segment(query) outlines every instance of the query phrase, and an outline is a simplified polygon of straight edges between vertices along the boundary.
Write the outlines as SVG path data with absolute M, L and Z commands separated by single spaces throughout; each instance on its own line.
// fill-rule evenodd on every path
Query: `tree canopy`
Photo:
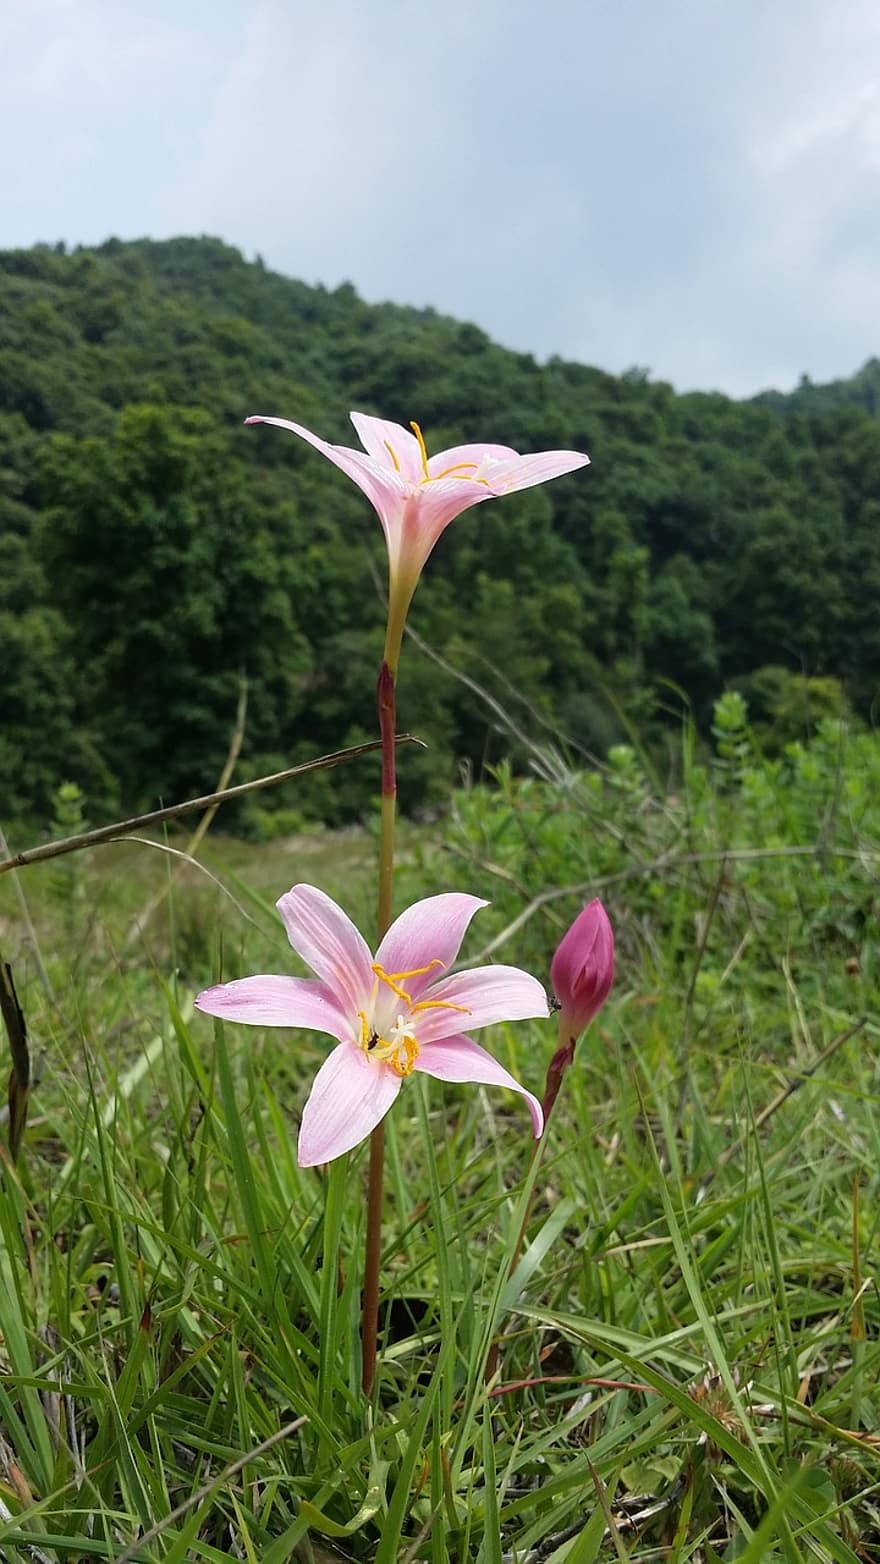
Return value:
M 305 445 L 277 429 L 241 426 L 249 412 L 291 417 L 333 440 L 354 444 L 349 407 L 423 426 L 430 449 L 481 438 L 526 451 L 565 446 L 590 452 L 592 467 L 544 487 L 477 507 L 442 537 L 415 597 L 415 627 L 451 666 L 466 670 L 525 723 L 551 712 L 560 729 L 585 748 L 605 750 L 636 720 L 654 736 L 684 700 L 704 724 L 725 685 L 744 689 L 769 743 L 794 737 L 833 708 L 869 715 L 880 681 L 880 362 L 873 358 L 852 380 L 739 402 L 718 394 L 684 394 L 638 370 L 619 377 L 556 357 L 545 364 L 495 345 L 479 328 L 428 311 L 364 303 L 349 284 L 330 291 L 276 275 L 213 238 L 0 252 L 0 790 L 2 815 L 48 817 L 52 793 L 65 778 L 80 783 L 94 809 L 138 805 L 211 787 L 226 752 L 242 672 L 250 688 L 243 770 L 255 774 L 373 734 L 373 690 L 382 642 L 384 551 L 379 526 L 363 496 Z M 490 715 L 473 693 L 412 648 L 402 662 L 400 706 L 405 725 L 428 735 L 432 747 L 404 767 L 404 808 L 440 801 L 462 762 L 477 766 L 501 753 Z M 324 778 L 277 801 L 331 821 L 363 809 L 372 779 L 366 768 Z

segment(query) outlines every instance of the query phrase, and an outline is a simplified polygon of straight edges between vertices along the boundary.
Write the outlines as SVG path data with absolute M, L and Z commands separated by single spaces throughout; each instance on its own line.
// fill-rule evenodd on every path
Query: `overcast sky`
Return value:
M 0 0 L 0 247 L 191 233 L 216 234 L 283 273 L 332 286 L 349 279 L 365 298 L 426 305 L 477 323 L 503 344 L 545 357 L 553 352 L 617 371 L 637 364 L 683 388 L 719 388 L 738 394 L 850 373 L 880 348 L 880 0 L 442 0 L 60 0 Z

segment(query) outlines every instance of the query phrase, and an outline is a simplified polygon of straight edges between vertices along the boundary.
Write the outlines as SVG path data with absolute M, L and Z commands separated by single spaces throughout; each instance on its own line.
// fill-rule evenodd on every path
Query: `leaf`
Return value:
M 9 1114 L 9 1148 L 13 1163 L 17 1160 L 26 1123 L 30 1081 L 30 1059 L 25 1018 L 17 997 L 11 966 L 6 962 L 0 962 L 0 1010 L 9 1040 L 12 1063 L 8 1092 Z

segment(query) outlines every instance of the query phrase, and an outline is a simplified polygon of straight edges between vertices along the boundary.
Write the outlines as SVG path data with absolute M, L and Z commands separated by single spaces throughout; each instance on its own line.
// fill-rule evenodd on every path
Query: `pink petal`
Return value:
M 329 988 L 354 1027 L 358 1011 L 366 1008 L 374 982 L 369 948 L 354 925 L 341 908 L 326 894 L 314 886 L 299 884 L 283 895 L 276 904 L 283 920 L 293 949 Z
M 590 459 L 586 454 L 570 451 L 551 451 L 515 457 L 487 470 L 484 475 L 493 494 L 499 495 L 518 491 L 541 483 L 589 464 Z
M 402 568 L 407 569 L 416 561 L 420 570 L 446 527 L 465 510 L 494 497 L 494 490 L 483 484 L 449 478 L 421 485 L 397 519 L 397 531 Z M 386 525 L 386 535 L 391 539 Z
M 361 1048 L 351 1043 L 342 1043 L 325 1060 L 317 1074 L 303 1112 L 298 1145 L 298 1164 L 306 1167 L 333 1160 L 351 1149 L 366 1137 L 384 1117 L 400 1090 L 401 1080 L 387 1064 L 370 1060 Z
M 415 999 L 429 986 L 438 980 L 457 957 L 464 935 L 474 914 L 489 903 L 476 897 L 460 893 L 445 893 L 419 900 L 403 912 L 387 931 L 376 954 L 376 960 L 389 975 L 415 972 L 422 968 L 430 969 L 421 975 L 401 980 L 401 986 Z
M 448 479 L 412 487 L 407 501 L 395 508 L 389 506 L 379 512 L 388 545 L 391 574 L 391 592 L 397 590 L 410 595 L 439 537 L 452 520 L 468 508 L 493 497 L 493 491 L 484 485 Z
M 257 975 L 214 986 L 200 993 L 194 1002 L 196 1008 L 208 1014 L 239 1023 L 254 1025 L 302 1028 L 327 1033 L 340 1040 L 351 1038 L 351 1025 L 333 992 L 320 981 L 277 975 Z
M 465 478 L 470 477 L 473 469 L 479 469 L 486 457 L 499 461 L 518 457 L 518 453 L 510 447 L 496 444 L 464 444 L 440 452 L 428 459 L 428 474 L 433 479 L 437 479 L 450 468 L 465 468 L 459 475 Z
M 419 483 L 424 476 L 420 446 L 414 434 L 399 424 L 353 411 L 350 415 L 351 421 L 365 450 L 375 461 L 400 473 L 405 478 Z
M 359 451 L 327 442 L 297 423 L 279 418 L 256 415 L 245 419 L 246 424 L 265 423 L 289 430 L 305 440 L 345 473 L 365 494 L 379 514 L 384 526 L 405 501 L 411 488 L 402 476 L 396 472 L 388 459 L 382 464 Z
M 473 1083 L 504 1086 L 513 1090 L 525 1097 L 531 1114 L 535 1138 L 541 1135 L 543 1128 L 543 1113 L 537 1098 L 523 1087 L 510 1073 L 481 1046 L 465 1035 L 456 1035 L 439 1042 L 422 1045 L 414 1067 L 416 1071 L 453 1083 Z
M 415 1028 L 419 1046 L 426 1042 L 438 1042 L 466 1027 L 469 1031 L 492 1023 L 547 1016 L 549 1012 L 546 994 L 537 979 L 516 967 L 494 965 L 453 974 L 432 985 L 424 997 L 426 1008 L 415 1012 Z M 439 1003 L 457 1008 L 430 1008 Z

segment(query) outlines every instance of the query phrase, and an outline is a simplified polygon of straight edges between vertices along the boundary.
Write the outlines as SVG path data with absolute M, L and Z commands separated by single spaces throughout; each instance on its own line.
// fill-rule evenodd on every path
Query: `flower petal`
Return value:
M 439 979 L 456 958 L 468 925 L 476 912 L 489 904 L 485 900 L 463 893 L 445 893 L 423 899 L 413 904 L 400 915 L 387 931 L 376 954 L 376 960 L 389 975 L 415 972 L 422 968 L 429 968 L 423 974 L 403 979 L 400 984 L 415 1000 L 428 987 Z
M 288 420 L 260 415 L 254 415 L 244 420 L 246 424 L 266 423 L 289 430 L 310 444 L 347 475 L 365 494 L 377 511 L 387 531 L 388 520 L 404 503 L 410 491 L 410 487 L 404 478 L 394 470 L 390 460 L 377 461 L 357 450 L 326 442 L 303 426 Z
M 306 1167 L 333 1160 L 351 1149 L 367 1136 L 384 1117 L 400 1090 L 401 1078 L 386 1064 L 371 1060 L 361 1048 L 351 1043 L 342 1043 L 325 1060 L 317 1074 L 303 1112 L 298 1145 L 298 1164 Z
M 351 1037 L 351 1023 L 334 994 L 325 984 L 316 980 L 276 975 L 256 975 L 207 988 L 194 1001 L 196 1009 L 233 1022 L 255 1025 L 303 1028 L 327 1033 L 341 1041 Z
M 352 410 L 350 417 L 360 440 L 369 456 L 382 465 L 400 473 L 403 477 L 419 483 L 424 476 L 420 446 L 414 434 L 399 424 L 357 412 Z
M 549 1009 L 545 990 L 536 979 L 521 969 L 499 964 L 452 974 L 431 986 L 422 1002 L 427 1007 L 415 1013 L 415 1030 L 420 1048 L 426 1043 L 448 1038 L 465 1026 L 470 1030 L 497 1022 L 548 1016 Z
M 450 478 L 413 488 L 408 501 L 396 510 L 380 514 L 388 545 L 392 574 L 414 586 L 426 562 L 443 531 L 456 517 L 469 508 L 494 497 L 494 491 L 485 485 Z
M 489 468 L 484 475 L 492 493 L 498 495 L 514 492 L 539 484 L 589 464 L 590 457 L 582 453 L 571 451 L 550 451 L 527 455 L 520 455 Z
M 292 947 L 333 993 L 354 1029 L 358 1010 L 366 1008 L 374 982 L 369 949 L 355 926 L 341 908 L 328 896 L 316 887 L 300 883 L 283 895 L 276 904 L 284 922 Z
M 493 461 L 507 460 L 511 458 L 518 458 L 518 454 L 513 448 L 496 444 L 463 444 L 440 452 L 428 459 L 428 474 L 433 479 L 438 479 L 451 468 L 466 468 L 457 475 L 462 478 L 472 477 L 472 469 L 478 471 L 488 458 Z
M 525 1097 L 531 1114 L 535 1139 L 541 1135 L 543 1127 L 543 1113 L 537 1098 L 525 1088 L 496 1060 L 481 1046 L 465 1035 L 456 1035 L 439 1042 L 422 1045 L 414 1066 L 415 1070 L 448 1082 L 461 1083 L 465 1082 L 503 1086 L 514 1090 Z

